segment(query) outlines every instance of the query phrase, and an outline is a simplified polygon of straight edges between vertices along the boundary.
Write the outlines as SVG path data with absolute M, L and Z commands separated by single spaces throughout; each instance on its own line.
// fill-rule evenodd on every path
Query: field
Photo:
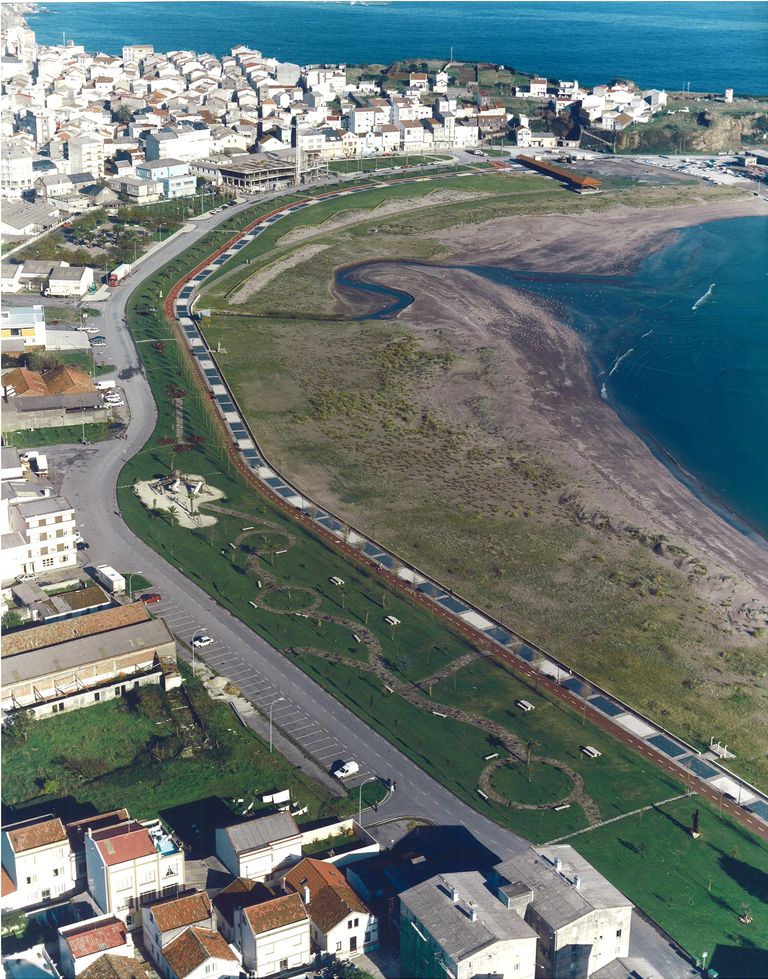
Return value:
M 421 152 L 405 156 L 391 156 L 329 161 L 329 171 L 337 173 L 366 172 L 405 166 L 416 166 L 451 159 L 451 156 L 437 155 L 425 155 Z
M 513 214 L 587 211 L 611 206 L 611 197 L 576 199 L 537 175 L 474 174 L 439 184 L 449 198 L 436 196 L 432 183 L 386 189 L 319 204 L 271 227 L 233 263 L 217 274 L 203 301 L 215 311 L 203 326 L 210 345 L 223 347 L 218 360 L 269 458 L 312 495 L 473 600 L 695 744 L 706 745 L 710 730 L 726 731 L 737 752 L 736 768 L 755 780 L 768 776 L 768 766 L 753 744 L 765 721 L 761 700 L 746 688 L 762 661 L 701 618 L 691 581 L 660 563 L 639 540 L 627 540 L 573 519 L 560 499 L 572 479 L 537 446 L 502 429 L 496 393 L 504 384 L 494 363 L 494 351 L 440 329 L 417 333 L 401 321 L 352 321 L 334 283 L 335 269 L 368 260 L 409 259 L 431 262 L 451 260 L 440 231 L 454 224 Z M 637 206 L 683 202 L 708 191 L 686 186 L 656 188 L 634 186 L 625 192 Z M 733 673 L 733 687 L 702 697 L 710 682 L 718 682 L 724 668 Z
M 680 795 L 684 788 L 576 715 L 487 660 L 477 658 L 471 646 L 402 597 L 386 589 L 367 570 L 351 565 L 234 478 L 206 400 L 197 393 L 177 344 L 168 342 L 162 352 L 143 345 L 148 376 L 158 403 L 159 423 L 152 440 L 123 470 L 119 501 L 127 522 L 159 552 L 183 568 L 221 603 L 298 663 L 307 672 L 459 796 L 494 819 L 535 840 L 548 840 L 583 829 L 589 816 L 578 802 L 559 812 L 553 810 L 555 799 L 573 780 L 550 761 L 565 765 L 583 780 L 584 791 L 605 819 Z M 166 473 L 176 465 L 203 475 L 226 494 L 219 504 L 231 510 L 213 527 L 188 533 L 144 509 L 130 489 L 132 481 Z M 150 308 L 159 289 L 166 291 L 176 275 L 207 253 L 203 244 L 137 289 L 130 301 L 129 320 L 138 337 L 168 333 L 160 313 Z M 521 810 L 476 794 L 490 755 L 505 756 L 495 730 L 531 745 L 531 767 L 519 758 L 491 775 L 491 786 L 509 802 L 546 808 Z M 423 380 L 424 351 L 395 343 L 375 366 L 384 386 Z M 236 326 L 260 354 L 258 362 L 277 372 L 282 355 L 272 343 L 265 323 L 245 319 Z M 450 543 L 456 562 L 465 562 L 474 539 L 491 524 L 461 516 L 452 523 Z M 185 452 L 172 440 L 172 413 L 165 391 L 170 382 L 184 387 Z M 361 331 L 353 339 L 364 345 L 366 327 L 377 330 L 390 346 L 394 324 L 346 324 L 334 324 L 327 330 Z M 271 412 L 280 415 L 280 396 L 269 402 L 275 386 L 263 384 L 258 431 Z M 516 556 L 522 545 L 535 549 L 540 535 L 522 522 L 510 556 Z M 224 293 L 248 277 L 248 268 L 220 278 L 216 288 Z M 302 375 L 298 371 L 285 389 L 294 397 L 293 408 L 300 417 L 304 394 L 295 394 Z M 578 749 L 582 743 L 598 743 L 604 755 L 595 766 Z M 718 831 L 734 845 L 747 833 L 723 821 Z M 395 614 L 405 625 L 402 639 L 383 623 L 386 614 Z M 520 694 L 537 706 L 523 717 L 511 706 Z M 529 463 L 529 478 L 549 480 L 553 476 Z M 318 362 L 323 325 L 297 321 L 316 332 Z M 521 574 L 530 570 L 530 555 L 517 557 Z M 438 715 L 469 711 L 475 721 Z M 349 358 L 335 364 L 337 380 L 344 375 Z M 339 574 L 347 586 L 335 589 L 327 579 Z M 618 830 L 609 827 L 597 831 L 611 840 Z M 429 370 L 445 367 L 429 353 Z M 309 618 L 287 614 L 303 607 Z M 562 548 L 562 539 L 555 536 L 550 546 Z M 366 637 L 362 645 L 354 640 L 354 632 Z M 232 345 L 234 330 L 222 343 Z M 347 334 L 346 351 L 355 348 Z M 225 545 L 240 538 L 233 551 Z M 243 537 L 242 526 L 255 527 Z M 424 519 L 434 515 L 425 507 Z
M 768 850 L 755 838 L 693 797 L 574 838 L 570 843 L 698 960 L 706 953 L 706 964 L 728 979 L 763 979 L 768 973 L 768 921 L 765 915 L 765 899 L 768 892 Z M 694 809 L 699 809 L 701 837 L 695 841 L 689 832 Z M 751 909 L 754 921 L 743 925 L 738 919 Z
M 238 724 L 226 704 L 210 700 L 201 683 L 185 671 L 185 687 L 194 709 L 194 716 L 177 690 L 167 696 L 157 687 L 144 687 L 137 697 L 131 695 L 34 723 L 27 742 L 4 743 L 3 802 L 20 819 L 27 806 L 56 803 L 56 812 L 66 819 L 125 806 L 135 819 L 162 816 L 186 844 L 202 854 L 211 853 L 214 827 L 236 819 L 242 810 L 232 801 L 238 798 L 256 801 L 255 813 L 260 809 L 260 796 L 272 790 L 290 788 L 293 799 L 309 807 L 305 821 L 355 811 L 358 797 L 331 797 L 278 754 L 269 752 L 267 745 L 251 731 Z M 209 747 L 200 747 L 207 735 Z M 369 790 L 381 793 L 373 782 Z
M 84 440 L 92 442 L 102 441 L 110 437 L 109 423 L 88 423 L 83 426 L 79 425 L 20 431 L 3 433 L 2 440 L 4 445 L 12 445 L 20 449 L 39 448 L 51 445 L 59 445 L 78 444 Z

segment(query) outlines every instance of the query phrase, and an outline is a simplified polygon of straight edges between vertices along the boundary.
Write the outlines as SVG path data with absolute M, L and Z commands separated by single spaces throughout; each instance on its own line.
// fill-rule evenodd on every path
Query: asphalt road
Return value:
M 126 440 L 114 439 L 91 446 L 47 448 L 51 474 L 77 512 L 79 528 L 91 549 L 82 553 L 88 564 L 104 563 L 146 575 L 178 618 L 181 638 L 189 639 L 200 628 L 216 637 L 216 646 L 203 651 L 205 661 L 221 664 L 224 675 L 234 663 L 238 686 L 254 691 L 253 698 L 261 707 L 281 696 L 285 698 L 287 716 L 298 721 L 299 712 L 320 730 L 333 735 L 342 750 L 353 745 L 363 773 L 370 772 L 395 781 L 398 789 L 378 814 L 367 813 L 364 822 L 401 815 L 427 818 L 444 825 L 463 825 L 501 860 L 527 848 L 528 842 L 488 819 L 458 799 L 331 696 L 289 660 L 216 603 L 177 568 L 158 555 L 131 532 L 119 514 L 116 497 L 117 480 L 125 461 L 141 449 L 153 431 L 157 412 L 135 347 L 123 320 L 128 297 L 137 285 L 238 209 L 232 208 L 212 218 L 196 223 L 196 230 L 178 237 L 148 259 L 101 306 L 100 328 L 107 339 L 108 360 L 116 365 L 130 414 Z M 630 952 L 647 960 L 659 975 L 669 979 L 696 974 L 653 929 L 635 914 Z M 320 752 L 320 762 L 330 761 L 332 753 Z M 283 726 L 276 706 L 275 726 Z

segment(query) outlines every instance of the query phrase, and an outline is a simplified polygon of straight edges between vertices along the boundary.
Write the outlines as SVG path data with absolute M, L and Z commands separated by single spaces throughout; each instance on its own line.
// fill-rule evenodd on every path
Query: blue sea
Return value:
M 223 55 L 240 42 L 257 48 L 267 55 L 304 64 L 320 62 L 387 63 L 397 59 L 422 57 L 449 58 L 452 49 L 457 60 L 483 60 L 594 85 L 617 77 L 630 78 L 643 87 L 719 92 L 730 86 L 741 93 L 768 93 L 768 3 L 706 2 L 667 3 L 587 2 L 576 3 L 390 2 L 217 2 L 52 3 L 43 1 L 42 11 L 27 18 L 42 43 L 61 43 L 63 34 L 90 49 L 118 55 L 124 43 L 153 43 L 156 50 L 189 49 Z
M 571 325 L 583 336 L 593 366 L 596 390 L 675 472 L 703 499 L 737 525 L 768 540 L 768 246 L 768 216 L 712 222 L 682 230 L 674 244 L 648 256 L 630 276 L 580 276 L 524 273 L 491 268 L 473 269 L 492 280 L 540 295 L 559 304 Z

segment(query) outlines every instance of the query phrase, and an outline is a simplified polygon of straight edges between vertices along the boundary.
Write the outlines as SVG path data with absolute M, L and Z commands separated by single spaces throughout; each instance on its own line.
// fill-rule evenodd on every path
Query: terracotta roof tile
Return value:
M 174 899 L 154 905 L 149 909 L 157 924 L 158 928 L 162 932 L 210 921 L 212 910 L 211 903 L 207 893 L 201 892 Z
M 148 967 L 136 959 L 114 955 L 106 954 L 101 956 L 80 973 L 79 979 L 149 979 Z
M 222 936 L 211 930 L 195 928 L 189 928 L 163 948 L 163 956 L 177 977 L 183 979 L 209 959 L 214 958 L 237 962 L 238 960 Z
M 97 634 L 141 622 L 149 621 L 151 617 L 142 603 L 136 602 L 131 604 L 93 613 L 88 615 L 23 630 L 4 636 L 2 650 L 3 657 L 55 645 L 85 636 Z
M 125 924 L 114 917 L 112 920 L 95 925 L 84 922 L 81 928 L 76 931 L 69 932 L 62 937 L 68 945 L 72 955 L 75 960 L 100 952 L 104 952 L 124 946 L 127 942 L 127 932 Z
M 94 384 L 89 374 L 81 370 L 65 365 L 58 365 L 43 374 L 43 379 L 50 393 L 54 394 L 75 393 L 89 393 L 95 390 Z
M 139 823 L 132 820 L 120 825 L 93 832 L 92 837 L 105 863 L 111 866 L 154 854 L 156 849 L 148 831 Z
M 234 927 L 234 916 L 237 908 L 245 908 L 274 899 L 274 892 L 264 884 L 247 878 L 239 877 L 217 894 L 213 901 L 214 906 L 219 917 L 224 919 L 230 927 Z
M 2 387 L 14 387 L 17 396 L 47 396 L 49 392 L 46 384 L 40 375 L 25 368 L 15 368 L 2 374 Z
M 19 853 L 66 840 L 67 836 L 61 820 L 57 817 L 50 817 L 45 819 L 21 825 L 6 827 L 5 831 L 11 844 L 14 853 Z
M 303 903 L 298 894 L 282 896 L 245 909 L 244 914 L 247 919 L 254 934 L 263 934 L 284 926 L 299 922 L 307 919 L 307 913 Z
M 309 890 L 309 916 L 317 927 L 326 934 L 334 927 L 344 920 L 352 913 L 369 914 L 369 910 L 348 883 L 342 872 L 332 864 L 310 858 L 305 858 L 288 872 L 285 879 L 286 884 L 302 896 L 306 886 Z

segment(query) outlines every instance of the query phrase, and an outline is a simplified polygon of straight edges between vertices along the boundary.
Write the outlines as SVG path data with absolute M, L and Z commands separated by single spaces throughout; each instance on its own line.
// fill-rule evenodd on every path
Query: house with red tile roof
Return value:
M 296 893 L 273 898 L 236 911 L 236 930 L 240 938 L 240 947 L 244 968 L 257 979 L 310 964 L 311 958 L 310 921 L 301 898 Z
M 75 883 L 71 849 L 65 828 L 60 819 L 51 815 L 47 815 L 5 826 L 2 832 L 2 900 L 1 907 L 5 911 L 30 907 L 55 899 L 74 890 Z
M 130 959 L 105 952 L 90 965 L 80 974 L 79 979 L 150 979 L 150 974 L 146 965 L 136 959 Z
M 156 967 L 161 968 L 163 948 L 172 942 L 189 927 L 201 928 L 205 930 L 216 930 L 216 917 L 208 893 L 195 891 L 185 895 L 168 899 L 161 899 L 145 906 L 142 911 L 143 942 L 147 953 Z
M 236 926 L 239 922 L 237 914 L 238 910 L 272 899 L 275 895 L 273 891 L 264 884 L 247 878 L 239 877 L 217 894 L 213 901 L 213 905 L 215 909 L 218 928 L 227 941 L 240 947 L 241 943 L 240 935 L 236 930 Z
M 106 953 L 128 958 L 134 958 L 134 948 L 132 939 L 126 928 L 125 923 L 112 914 L 108 914 L 58 928 L 59 959 L 62 967 L 62 974 L 70 979 L 77 977 L 90 965 Z
M 212 930 L 190 927 L 162 949 L 166 968 L 162 973 L 170 979 L 230 979 L 239 979 L 241 968 L 240 959 L 219 933 Z
M 378 920 L 349 884 L 341 870 L 334 864 L 306 857 L 286 874 L 284 883 L 286 889 L 299 895 L 303 901 L 310 917 L 312 941 L 318 950 L 345 959 L 379 947 Z
M 184 888 L 185 872 L 184 855 L 180 845 L 158 820 L 142 822 L 129 819 L 115 825 L 99 829 L 89 828 L 85 840 L 86 859 L 89 893 L 103 913 L 114 913 L 131 929 L 140 926 L 142 905 L 162 896 L 174 897 Z

